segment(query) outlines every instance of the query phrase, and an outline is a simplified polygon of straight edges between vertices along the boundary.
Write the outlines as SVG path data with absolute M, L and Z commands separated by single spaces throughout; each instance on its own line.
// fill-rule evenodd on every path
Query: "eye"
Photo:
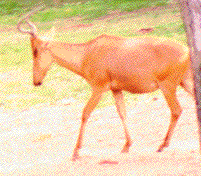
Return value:
M 35 48 L 33 52 L 34 57 L 37 57 L 38 53 L 38 50 Z

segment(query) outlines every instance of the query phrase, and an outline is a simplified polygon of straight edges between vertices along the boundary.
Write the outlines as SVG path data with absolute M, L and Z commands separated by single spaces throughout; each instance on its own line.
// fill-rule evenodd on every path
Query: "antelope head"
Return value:
M 29 21 L 29 17 L 42 8 L 40 7 L 33 10 L 22 19 L 19 22 L 17 26 L 17 28 L 21 33 L 25 33 L 30 35 L 31 46 L 33 55 L 33 83 L 35 86 L 39 86 L 42 84 L 44 77 L 45 79 L 46 74 L 49 69 L 51 64 L 52 64 L 53 60 L 51 53 L 49 48 L 50 42 L 49 40 L 44 40 L 38 37 L 37 33 L 37 29 L 35 25 Z M 29 26 L 30 30 L 26 30 L 21 27 L 21 26 L 24 22 L 25 23 Z

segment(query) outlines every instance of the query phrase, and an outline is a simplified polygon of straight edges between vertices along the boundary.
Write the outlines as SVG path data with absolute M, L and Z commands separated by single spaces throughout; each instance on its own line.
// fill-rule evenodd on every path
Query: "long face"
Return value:
M 42 85 L 43 80 L 45 77 L 49 69 L 52 62 L 52 58 L 49 49 L 48 51 L 47 43 L 45 43 L 42 41 L 38 39 L 32 39 L 31 41 L 32 45 L 33 59 L 33 83 L 35 86 L 39 86 Z

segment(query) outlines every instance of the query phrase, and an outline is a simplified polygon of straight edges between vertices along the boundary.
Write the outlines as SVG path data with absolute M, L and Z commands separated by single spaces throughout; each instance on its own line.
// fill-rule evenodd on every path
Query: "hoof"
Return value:
M 155 152 L 162 152 L 164 150 L 160 148 Z
M 72 161 L 75 161 L 80 158 L 76 156 L 73 156 L 72 159 Z
M 132 142 L 131 141 L 127 142 L 124 146 L 124 147 L 121 152 L 122 153 L 128 153 L 129 151 L 129 149 L 132 144 Z
M 121 152 L 122 153 L 128 153 L 129 152 L 129 148 L 128 147 L 124 147 Z
M 161 152 L 167 147 L 169 146 L 167 145 L 161 145 L 157 151 L 157 152 Z
M 76 151 L 76 153 L 74 153 L 72 157 L 72 161 L 77 161 L 75 160 L 79 159 L 79 155 Z

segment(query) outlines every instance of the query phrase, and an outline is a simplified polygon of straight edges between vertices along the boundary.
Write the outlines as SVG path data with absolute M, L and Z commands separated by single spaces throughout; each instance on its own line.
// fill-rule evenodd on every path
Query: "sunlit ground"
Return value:
M 73 163 L 71 159 L 72 154 L 78 134 L 81 112 L 83 105 L 73 99 L 63 100 L 52 106 L 45 104 L 39 104 L 29 110 L 19 113 L 14 114 L 11 112 L 4 113 L 1 111 L 0 127 L 1 139 L 1 159 L 0 164 L 2 173 L 9 175 L 17 175 L 20 173 L 27 175 L 40 175 L 39 173 L 47 175 L 51 172 L 53 176 L 63 172 L 67 175 L 72 175 L 76 174 L 87 175 L 91 172 L 89 169 L 94 170 L 94 175 L 104 171 L 106 175 L 114 173 L 123 174 L 159 174 L 185 174 L 192 172 L 192 168 L 197 168 L 195 175 L 200 172 L 199 160 L 198 131 L 193 99 L 183 90 L 178 90 L 179 99 L 184 110 L 182 115 L 176 127 L 170 146 L 161 153 L 157 153 L 156 150 L 161 143 L 167 131 L 170 118 L 170 112 L 162 95 L 161 92 L 156 96 L 157 100 L 153 100 L 153 96 L 143 95 L 139 97 L 138 103 L 127 107 L 127 111 L 128 117 L 126 122 L 133 141 L 129 154 L 122 154 L 120 153 L 125 141 L 122 125 L 114 106 L 96 110 L 88 121 L 84 137 L 84 143 L 80 153 L 81 158 Z

